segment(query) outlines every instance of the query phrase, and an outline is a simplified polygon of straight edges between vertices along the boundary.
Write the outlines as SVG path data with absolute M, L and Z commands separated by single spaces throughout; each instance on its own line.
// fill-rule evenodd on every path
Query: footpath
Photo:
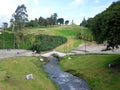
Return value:
M 70 50 L 72 51 L 67 54 L 69 55 L 73 55 L 86 54 L 120 54 L 120 45 L 118 49 L 110 50 L 106 51 L 102 51 L 105 50 L 106 46 L 102 44 L 88 43 L 86 44 L 81 44 L 76 48 L 72 50 Z
M 94 43 L 88 43 L 86 44 L 81 44 L 76 48 L 72 50 L 70 51 L 72 52 L 68 52 L 67 55 L 74 55 L 89 54 L 120 54 L 120 45 L 118 49 L 111 50 L 105 51 L 101 51 L 103 50 L 107 47 L 102 44 L 99 45 Z M 53 54 L 56 53 L 61 56 L 65 56 L 67 54 L 55 51 L 51 51 L 43 54 L 38 54 L 29 50 L 19 49 L 0 49 L 0 59 L 5 58 L 13 57 L 26 56 L 40 56 L 40 55 L 44 57 L 48 57 Z

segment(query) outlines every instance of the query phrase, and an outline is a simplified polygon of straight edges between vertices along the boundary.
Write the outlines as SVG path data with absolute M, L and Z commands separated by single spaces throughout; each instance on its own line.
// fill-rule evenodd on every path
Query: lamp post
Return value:
M 5 45 L 4 36 L 4 27 L 3 29 L 3 33 L 2 31 L 3 37 L 3 49 L 5 49 Z
M 12 29 L 14 35 L 13 36 L 13 40 L 14 38 L 13 43 L 13 49 L 15 49 L 15 25 L 16 24 L 12 23 L 13 26 Z
M 82 30 L 84 30 L 83 33 L 83 38 L 84 44 L 85 48 L 84 46 L 85 52 L 84 50 L 86 56 L 86 40 L 85 35 L 86 37 L 85 33 L 85 29 Z

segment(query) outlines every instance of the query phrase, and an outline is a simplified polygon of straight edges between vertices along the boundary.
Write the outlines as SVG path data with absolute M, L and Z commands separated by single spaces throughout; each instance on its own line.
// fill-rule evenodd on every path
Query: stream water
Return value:
M 45 69 L 49 74 L 50 79 L 52 80 L 59 85 L 60 90 L 90 90 L 87 85 L 85 81 L 70 74 L 61 70 L 58 64 L 58 59 L 54 58 L 56 57 L 51 57 L 49 63 L 47 63 L 44 67 Z

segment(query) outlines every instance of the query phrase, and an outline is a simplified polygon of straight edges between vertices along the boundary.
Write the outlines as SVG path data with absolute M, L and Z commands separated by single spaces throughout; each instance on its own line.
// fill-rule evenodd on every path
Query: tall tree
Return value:
M 56 25 L 57 23 L 57 17 L 58 17 L 57 13 L 53 13 L 51 16 L 51 17 L 53 21 L 53 25 Z
M 20 4 L 12 15 L 12 17 L 10 21 L 13 27 L 12 26 L 12 31 L 14 31 L 15 41 L 14 39 L 15 43 L 14 41 L 15 45 L 15 47 L 20 48 L 19 46 L 21 45 L 19 45 L 21 41 L 21 36 L 23 40 L 24 35 L 23 37 L 23 35 L 20 31 L 22 30 L 25 24 L 28 20 L 28 16 L 27 12 L 26 7 L 23 3 L 21 6 Z
M 82 26 L 86 27 L 87 23 L 86 19 L 85 18 L 84 16 L 82 23 L 81 21 L 80 27 L 81 26 Z
M 8 28 L 8 23 L 6 22 L 3 23 L 3 28 L 4 30 Z
M 38 22 L 40 26 L 47 26 L 47 20 L 42 17 L 40 17 L 39 20 L 39 22 Z
M 113 4 L 109 6 L 106 10 L 100 13 L 93 18 L 88 20 L 90 21 L 89 22 L 93 23 L 91 25 L 90 23 L 86 26 L 91 29 L 94 37 L 94 41 L 95 40 L 99 43 L 104 43 L 102 42 L 107 41 L 108 45 L 107 44 L 107 48 L 112 47 L 114 49 L 115 46 L 117 49 L 119 44 L 120 46 L 120 38 L 119 40 L 120 34 L 120 1 L 116 1 L 118 2 L 113 2 Z
M 22 29 L 27 21 L 28 21 L 28 16 L 27 12 L 26 7 L 23 3 L 22 5 L 19 5 L 15 11 L 15 13 L 13 13 L 12 17 L 11 21 L 12 19 L 12 23 L 13 21 L 15 25 L 15 30 L 22 30 Z
M 62 18 L 58 18 L 57 23 L 61 25 L 62 24 L 64 24 L 64 19 Z

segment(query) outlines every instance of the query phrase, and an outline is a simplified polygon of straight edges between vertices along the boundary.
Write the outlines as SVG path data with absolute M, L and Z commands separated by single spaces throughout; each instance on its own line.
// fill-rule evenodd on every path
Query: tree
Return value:
M 29 21 L 27 26 L 30 27 L 34 27 L 38 26 L 38 24 L 35 20 L 31 20 L 30 23 Z
M 57 16 L 58 18 L 57 13 L 53 13 L 51 16 L 51 18 L 53 21 L 53 25 L 56 25 L 57 23 Z
M 63 18 L 59 18 L 57 21 L 57 23 L 61 24 L 59 25 L 64 24 L 64 19 Z
M 12 27 L 12 31 L 14 31 L 15 41 L 15 47 L 19 48 L 19 46 L 21 39 L 20 41 L 21 37 L 20 39 L 21 35 L 22 35 L 22 40 L 23 38 L 23 34 L 20 33 L 22 32 L 20 32 L 23 28 L 25 24 L 28 20 L 28 16 L 27 12 L 26 7 L 23 3 L 21 6 L 20 4 L 12 15 L 12 17 L 10 21 L 12 25 L 13 29 Z
M 39 20 L 39 22 L 38 22 L 40 26 L 47 26 L 47 20 L 42 17 L 40 17 Z
M 86 27 L 87 23 L 86 19 L 85 18 L 84 16 L 82 23 L 79 25 L 82 26 Z
M 53 21 L 51 17 L 48 17 L 46 20 L 48 25 L 53 25 Z
M 28 16 L 27 12 L 26 7 L 23 3 L 22 5 L 18 6 L 16 10 L 15 9 L 15 13 L 13 13 L 12 18 L 12 19 L 15 24 L 15 30 L 22 30 L 22 29 L 27 21 L 28 21 Z
M 8 28 L 8 23 L 6 22 L 3 23 L 3 28 L 4 30 Z
M 89 24 L 91 23 L 87 24 L 87 27 L 91 29 L 94 37 L 94 40 L 98 42 L 99 43 L 104 43 L 102 42 L 107 41 L 108 44 L 107 47 L 108 50 L 111 46 L 114 50 L 115 46 L 117 49 L 119 44 L 120 46 L 120 38 L 119 40 L 120 32 L 120 1 L 116 1 L 118 2 L 113 2 L 113 4 L 109 6 L 106 10 L 100 13 L 93 18 L 91 19 L 89 19 L 89 23 L 90 22 L 93 24 Z M 86 21 L 88 22 L 88 20 Z
M 65 23 L 67 26 L 69 24 L 69 20 L 66 20 Z

